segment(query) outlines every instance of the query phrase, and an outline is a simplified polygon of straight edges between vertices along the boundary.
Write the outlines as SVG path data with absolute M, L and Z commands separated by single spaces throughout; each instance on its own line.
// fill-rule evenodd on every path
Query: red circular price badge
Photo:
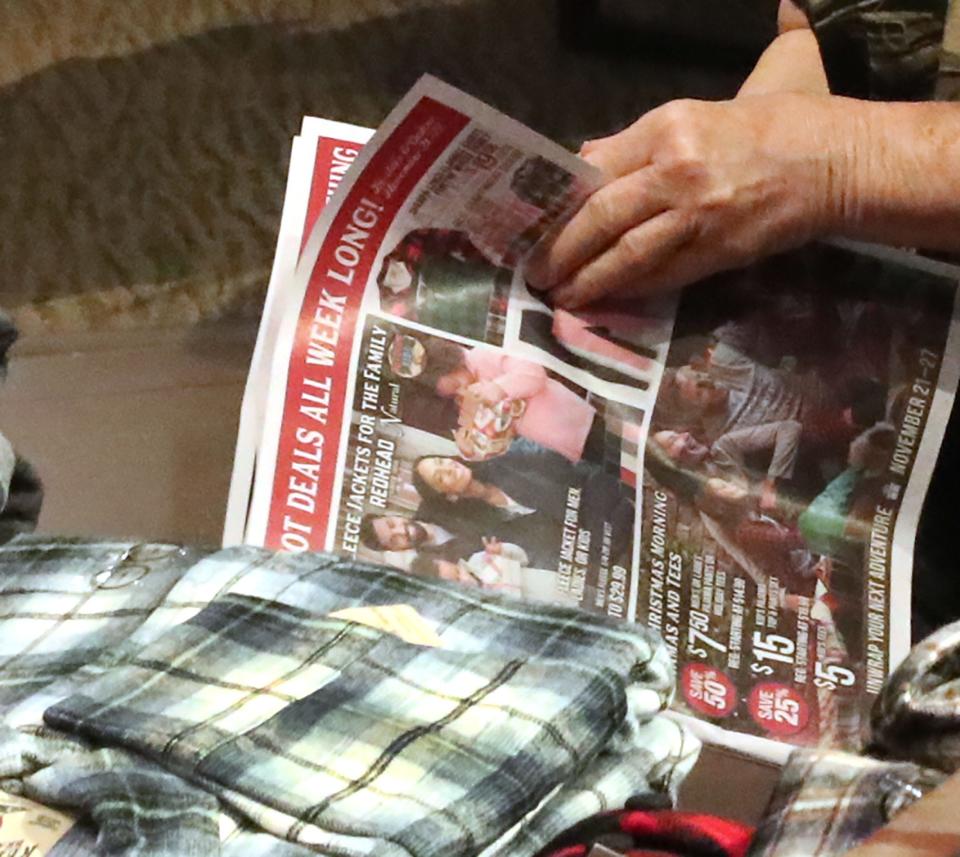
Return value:
M 773 682 L 767 682 L 756 685 L 751 692 L 748 702 L 749 711 L 755 722 L 768 732 L 777 736 L 790 736 L 802 731 L 807 725 L 809 718 L 809 707 L 805 699 L 794 689 L 784 684 Z
M 735 686 L 728 676 L 722 671 L 704 664 L 687 664 L 683 669 L 681 677 L 682 692 L 688 704 L 699 712 L 711 717 L 725 717 L 732 713 L 737 704 L 737 695 Z

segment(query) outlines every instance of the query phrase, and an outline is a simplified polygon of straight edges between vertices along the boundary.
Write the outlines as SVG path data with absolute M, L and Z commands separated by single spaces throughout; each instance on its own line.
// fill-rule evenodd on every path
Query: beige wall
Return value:
M 53 63 L 73 58 L 92 58 L 123 55 L 185 35 L 191 35 L 226 26 L 267 22 L 299 24 L 313 29 L 332 30 L 377 17 L 430 6 L 457 5 L 465 0 L 130 0 L 123 2 L 107 0 L 0 0 L 0 87 Z
M 0 426 L 20 452 L 32 460 L 45 483 L 46 495 L 39 529 L 50 534 L 123 537 L 218 544 L 220 539 L 241 399 L 255 333 L 253 325 L 221 324 L 161 331 L 22 338 L 14 348 L 8 377 L 0 390 Z

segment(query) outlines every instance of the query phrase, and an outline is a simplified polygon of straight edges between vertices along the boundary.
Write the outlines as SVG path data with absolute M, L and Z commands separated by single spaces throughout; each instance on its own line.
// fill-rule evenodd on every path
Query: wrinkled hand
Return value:
M 637 295 L 686 285 L 716 272 L 742 266 L 770 253 L 795 247 L 828 230 L 836 205 L 845 153 L 842 100 L 823 96 L 781 94 L 744 97 L 726 102 L 675 101 L 650 112 L 620 134 L 585 144 L 580 154 L 609 178 L 548 246 L 536 248 L 525 272 L 533 288 L 551 290 L 555 304 L 571 310 L 607 295 Z

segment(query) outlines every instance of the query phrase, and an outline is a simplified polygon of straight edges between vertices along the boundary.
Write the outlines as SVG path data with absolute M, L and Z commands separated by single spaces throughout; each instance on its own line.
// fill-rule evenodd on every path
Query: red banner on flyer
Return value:
M 334 485 L 355 324 L 372 265 L 392 220 L 429 167 L 467 124 L 468 117 L 427 97 L 421 100 L 372 159 L 340 208 L 321 247 L 301 308 L 287 386 L 270 515 L 265 542 L 268 547 L 292 550 L 323 549 L 329 521 L 329 507 Z
M 354 142 L 323 137 L 318 140 L 315 162 L 315 170 L 312 178 L 307 211 L 305 219 L 300 250 L 302 251 L 321 213 L 337 189 L 343 177 L 361 151 L 362 146 Z

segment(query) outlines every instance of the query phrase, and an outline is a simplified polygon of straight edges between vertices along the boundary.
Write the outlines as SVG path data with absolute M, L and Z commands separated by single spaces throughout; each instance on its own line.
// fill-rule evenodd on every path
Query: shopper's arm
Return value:
M 837 171 L 827 231 L 846 237 L 886 244 L 960 253 L 960 103 L 881 103 L 845 100 L 849 107 L 852 130 L 843 162 Z
M 778 30 L 780 34 L 798 30 L 809 30 L 810 26 L 806 15 L 797 5 L 793 0 L 780 0 L 778 11 Z
M 608 295 L 642 294 L 683 286 L 721 270 L 735 268 L 818 237 L 834 235 L 931 250 L 960 251 L 960 103 L 876 103 L 836 97 L 783 93 L 743 97 L 720 103 L 677 101 L 650 112 L 621 134 L 585 145 L 582 155 L 608 175 L 608 183 L 596 192 L 550 246 L 542 249 L 531 262 L 527 277 L 535 287 L 550 290 L 558 306 L 571 309 Z
M 781 0 L 778 22 L 779 35 L 764 52 L 754 69 L 740 89 L 739 95 L 755 95 L 776 92 L 805 92 L 815 94 L 827 94 L 828 86 L 818 44 L 805 15 L 789 0 Z

